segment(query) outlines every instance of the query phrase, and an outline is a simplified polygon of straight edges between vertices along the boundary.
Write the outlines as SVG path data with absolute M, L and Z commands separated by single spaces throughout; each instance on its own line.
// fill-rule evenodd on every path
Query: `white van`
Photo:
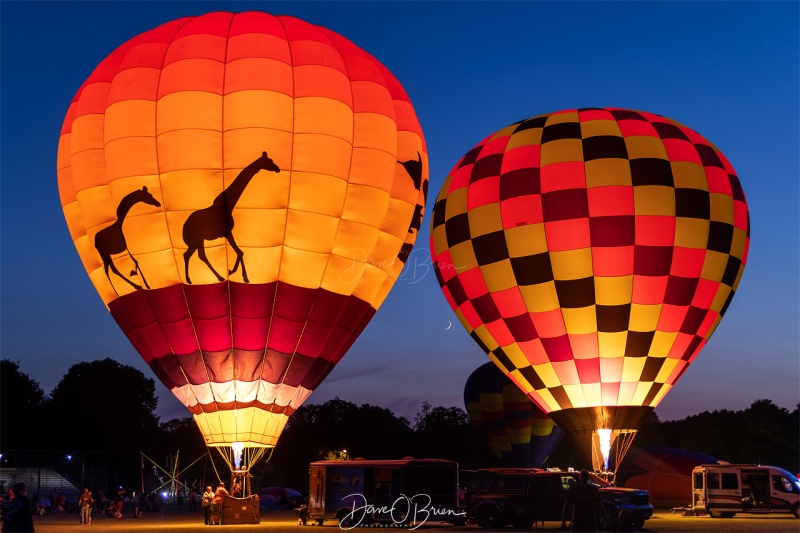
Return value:
M 707 512 L 713 517 L 731 517 L 737 513 L 758 513 L 791 512 L 796 518 L 800 518 L 800 480 L 786 470 L 772 466 L 736 464 L 731 464 L 721 461 L 717 464 L 708 464 L 695 467 L 692 474 L 692 510 Z

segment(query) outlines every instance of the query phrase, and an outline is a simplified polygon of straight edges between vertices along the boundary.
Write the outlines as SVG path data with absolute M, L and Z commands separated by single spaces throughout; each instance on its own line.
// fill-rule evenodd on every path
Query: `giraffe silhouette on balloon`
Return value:
M 143 288 L 121 274 L 113 262 L 112 255 L 127 251 L 136 267 L 130 272 L 130 276 L 137 276 L 137 271 L 146 288 L 150 288 L 139 266 L 138 262 L 128 249 L 125 237 L 122 229 L 123 223 L 130 209 L 136 204 L 141 202 L 158 207 L 162 206 L 148 191 L 145 185 L 140 190 L 136 190 L 123 197 L 116 211 L 117 219 L 114 223 L 98 232 L 95 237 L 95 247 L 101 257 L 106 275 L 113 287 L 109 273 L 109 269 L 137 290 Z
M 422 190 L 423 194 L 423 203 L 427 200 L 428 184 L 428 180 L 423 181 L 422 176 L 423 170 L 421 154 L 417 150 L 417 160 L 412 159 L 405 161 L 396 161 L 402 165 L 411 179 L 416 190 Z M 413 233 L 414 230 L 419 231 L 422 221 L 423 204 L 417 203 L 409 226 L 408 233 Z M 405 264 L 413 247 L 413 243 L 404 243 L 398 254 L 398 259 Z
M 190 284 L 189 267 L 190 260 L 195 252 L 221 282 L 224 279 L 213 267 L 207 257 L 205 249 L 205 241 L 224 237 L 228 242 L 236 254 L 236 260 L 229 274 L 233 274 L 241 264 L 244 283 L 249 282 L 243 257 L 244 253 L 237 245 L 232 232 L 234 225 L 233 210 L 247 185 L 259 171 L 264 170 L 279 173 L 280 169 L 264 151 L 261 156 L 242 170 L 230 185 L 217 196 L 209 207 L 191 213 L 184 224 L 183 229 L 183 239 L 188 248 L 184 254 L 186 282 Z

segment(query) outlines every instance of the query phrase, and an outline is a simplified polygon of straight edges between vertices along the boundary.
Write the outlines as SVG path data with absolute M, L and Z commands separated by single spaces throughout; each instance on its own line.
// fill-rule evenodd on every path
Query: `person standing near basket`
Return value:
M 222 507 L 225 497 L 229 495 L 229 494 L 225 487 L 224 482 L 220 482 L 220 483 L 216 490 L 212 501 L 211 520 L 211 524 L 221 525 L 221 517 Z
M 215 494 L 211 486 L 207 486 L 201 498 L 201 506 L 203 511 L 204 521 L 205 525 L 210 525 L 211 520 L 212 502 Z

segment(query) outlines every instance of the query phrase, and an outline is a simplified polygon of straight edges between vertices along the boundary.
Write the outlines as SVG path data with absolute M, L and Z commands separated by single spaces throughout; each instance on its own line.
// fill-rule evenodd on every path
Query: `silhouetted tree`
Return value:
M 292 487 L 302 491 L 308 490 L 308 466 L 310 462 L 324 459 L 331 452 L 341 452 L 345 449 L 350 458 L 363 457 L 373 459 L 392 459 L 409 455 L 409 445 L 412 433 L 407 419 L 395 415 L 388 409 L 368 404 L 359 405 L 336 398 L 321 404 L 310 404 L 302 406 L 291 417 L 270 460 L 254 469 L 255 484 L 259 486 L 280 485 Z
M 431 458 L 448 459 L 457 461 L 462 469 L 473 469 L 484 466 L 488 463 L 495 463 L 494 456 L 471 425 L 469 417 L 463 409 L 456 407 L 432 407 L 428 402 L 424 402 L 415 415 L 414 427 L 413 455 L 420 458 Z
M 757 400 L 748 408 L 742 411 L 720 410 L 708 411 L 680 420 L 662 423 L 660 430 L 663 437 L 663 445 L 704 453 L 734 463 L 757 463 L 775 465 L 794 471 L 800 469 L 800 423 L 798 423 L 798 410 L 791 412 L 777 406 L 770 400 Z
M 186 418 L 174 419 L 161 423 L 159 427 L 161 434 L 159 446 L 154 453 L 164 455 L 180 450 L 184 456 L 195 458 L 206 453 L 207 449 L 201 432 L 193 418 L 188 417 Z
M 663 445 L 662 423 L 655 411 L 651 411 L 644 420 L 635 437 L 632 445 L 640 448 Z
M 73 365 L 53 390 L 49 399 L 44 405 L 49 426 L 50 448 L 79 451 L 104 451 L 109 468 L 120 472 L 120 481 L 125 485 L 138 483 L 140 464 L 139 451 L 148 451 L 155 447 L 158 440 L 158 417 L 153 414 L 157 404 L 153 379 L 147 378 L 137 369 L 107 358 L 99 361 L 84 362 Z
M 789 457 L 783 457 L 784 452 L 790 452 L 797 458 L 799 451 L 797 438 L 792 439 L 788 426 L 789 411 L 775 405 L 771 400 L 763 399 L 756 401 L 748 408 L 741 413 L 741 420 L 739 424 L 742 434 L 747 435 L 741 444 L 737 449 L 738 453 L 735 459 L 738 462 L 751 462 L 767 464 L 771 461 L 787 461 Z
M 4 450 L 15 449 L 35 448 L 40 437 L 38 432 L 42 425 L 41 411 L 45 396 L 38 383 L 20 371 L 19 363 L 3 358 L 0 362 L 0 404 L 2 411 L 0 418 L 0 449 Z

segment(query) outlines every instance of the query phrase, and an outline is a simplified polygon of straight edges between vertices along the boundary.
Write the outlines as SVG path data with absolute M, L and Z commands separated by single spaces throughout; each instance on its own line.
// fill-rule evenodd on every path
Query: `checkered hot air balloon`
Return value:
M 589 435 L 602 430 L 631 436 L 688 367 L 708 340 L 729 305 L 740 280 L 747 257 L 750 230 L 748 209 L 739 179 L 725 156 L 704 137 L 675 121 L 646 112 L 609 108 L 569 110 L 537 116 L 511 125 L 485 138 L 458 162 L 447 177 L 433 209 L 431 247 L 442 292 L 464 327 L 492 361 L 564 430 Z
M 254 450 L 274 447 L 287 420 L 343 356 L 386 297 L 410 252 L 420 226 L 427 182 L 427 153 L 423 135 L 409 98 L 393 75 L 377 60 L 335 32 L 294 18 L 251 12 L 237 14 L 218 12 L 171 21 L 129 40 L 103 60 L 77 92 L 64 121 L 58 149 L 58 183 L 64 214 L 74 243 L 95 288 L 126 335 L 158 377 L 191 411 L 209 446 L 226 447 L 237 441 Z
M 466 409 L 472 424 L 504 467 L 537 468 L 541 467 L 563 438 L 564 432 L 533 402 L 493 363 L 489 362 L 479 367 L 469 376 L 464 389 L 464 400 Z

